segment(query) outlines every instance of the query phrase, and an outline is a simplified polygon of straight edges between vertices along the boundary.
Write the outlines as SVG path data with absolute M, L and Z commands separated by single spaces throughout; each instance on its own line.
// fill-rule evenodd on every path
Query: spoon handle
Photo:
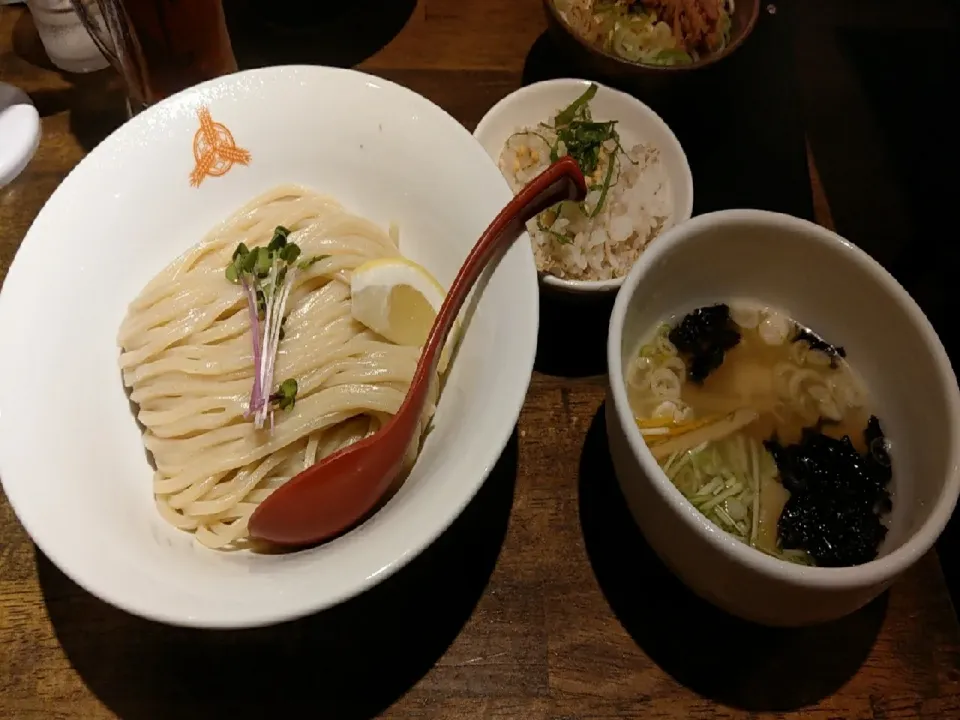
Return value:
M 587 192 L 583 176 L 575 160 L 568 155 L 554 163 L 522 189 L 501 211 L 488 227 L 470 252 L 449 289 L 425 343 L 411 386 L 419 389 L 435 372 L 443 346 L 455 320 L 474 285 L 485 268 L 503 247 L 513 243 L 523 230 L 527 222 L 544 210 L 563 200 L 583 200 Z M 416 393 L 411 393 L 407 398 L 409 402 Z

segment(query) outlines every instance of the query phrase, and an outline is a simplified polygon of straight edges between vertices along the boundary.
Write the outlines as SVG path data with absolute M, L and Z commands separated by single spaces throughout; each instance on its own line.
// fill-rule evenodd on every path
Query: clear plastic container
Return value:
M 75 73 L 84 73 L 99 70 L 108 66 L 108 62 L 81 23 L 69 0 L 27 0 L 27 5 L 31 13 L 40 38 L 52 63 L 62 70 Z

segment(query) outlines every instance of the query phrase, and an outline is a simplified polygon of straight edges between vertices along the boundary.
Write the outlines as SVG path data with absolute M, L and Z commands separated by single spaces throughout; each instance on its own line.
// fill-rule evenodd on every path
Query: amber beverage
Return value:
M 135 113 L 147 106 L 191 85 L 236 71 L 237 67 L 226 24 L 221 0 L 71 0 L 83 22 L 104 53 L 123 76 L 127 85 L 131 113 Z

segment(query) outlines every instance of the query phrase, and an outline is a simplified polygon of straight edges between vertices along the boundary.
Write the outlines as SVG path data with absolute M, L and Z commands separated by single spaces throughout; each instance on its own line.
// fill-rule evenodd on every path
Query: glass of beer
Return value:
M 150 105 L 191 85 L 236 71 L 237 66 L 226 24 L 221 0 L 71 0 L 85 27 L 104 54 L 122 75 L 127 87 L 129 113 L 133 115 Z

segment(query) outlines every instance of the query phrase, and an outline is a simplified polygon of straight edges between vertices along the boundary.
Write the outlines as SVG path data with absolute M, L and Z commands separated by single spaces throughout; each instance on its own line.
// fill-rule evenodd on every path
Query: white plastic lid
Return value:
M 22 171 L 32 158 L 38 146 L 41 135 L 41 128 L 39 115 L 26 93 L 16 87 L 0 82 L 0 187 L 12 182 Z

